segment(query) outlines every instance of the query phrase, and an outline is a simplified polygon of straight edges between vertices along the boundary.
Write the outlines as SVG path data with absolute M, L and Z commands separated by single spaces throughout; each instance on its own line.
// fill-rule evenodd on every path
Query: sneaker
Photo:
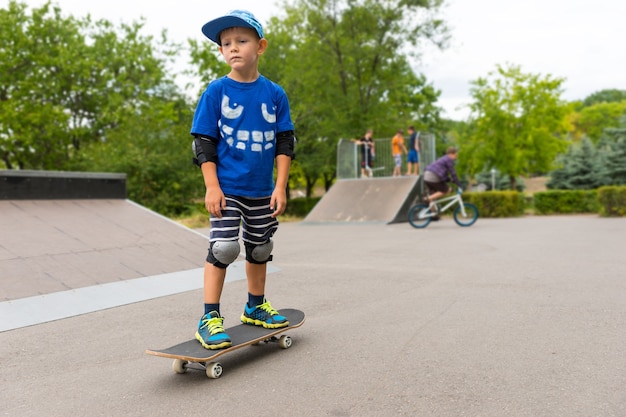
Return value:
M 260 326 L 267 328 L 279 328 L 288 326 L 289 323 L 285 317 L 278 314 L 276 310 L 272 308 L 269 301 L 265 300 L 263 304 L 258 305 L 254 307 L 250 307 L 246 304 L 241 319 L 242 323 Z
M 198 329 L 195 336 L 197 340 L 201 343 L 204 348 L 212 350 L 228 347 L 232 345 L 231 339 L 230 338 L 225 331 L 223 325 L 223 317 L 220 316 L 218 312 L 212 311 L 201 318 L 198 325 Z

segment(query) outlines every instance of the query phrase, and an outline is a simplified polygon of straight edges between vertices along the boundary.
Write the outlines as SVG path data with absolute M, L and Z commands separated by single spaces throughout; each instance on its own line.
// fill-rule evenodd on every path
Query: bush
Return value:
M 316 204 L 320 201 L 321 197 L 300 197 L 298 198 L 292 198 L 288 200 L 285 215 L 297 217 L 306 217 Z
M 626 216 L 626 186 L 607 186 L 597 189 L 597 196 L 599 207 L 599 213 L 603 216 Z
M 596 190 L 551 190 L 553 191 L 537 192 L 534 195 L 534 206 L 536 214 L 555 214 L 559 213 L 563 214 L 580 213 L 597 213 L 599 208 Z
M 480 217 L 513 217 L 523 215 L 525 206 L 524 195 L 516 191 L 486 191 L 488 192 L 466 193 L 463 194 L 464 201 L 477 205 Z

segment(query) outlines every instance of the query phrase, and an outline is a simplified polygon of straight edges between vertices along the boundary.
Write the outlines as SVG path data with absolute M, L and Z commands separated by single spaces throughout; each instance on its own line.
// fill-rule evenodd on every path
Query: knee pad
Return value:
M 256 264 L 264 264 L 269 261 L 271 261 L 273 257 L 272 257 L 271 253 L 273 249 L 273 242 L 270 238 L 266 243 L 260 245 L 256 245 L 245 242 L 246 256 L 246 260 L 251 263 Z
M 206 261 L 215 266 L 223 269 L 236 260 L 240 252 L 240 246 L 238 241 L 217 241 L 211 243 Z

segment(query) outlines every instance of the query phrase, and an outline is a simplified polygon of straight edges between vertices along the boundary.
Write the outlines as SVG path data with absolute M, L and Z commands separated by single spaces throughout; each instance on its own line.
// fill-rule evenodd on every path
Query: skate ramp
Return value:
M 408 221 L 408 210 L 419 195 L 420 185 L 419 177 L 413 176 L 393 177 L 338 180 L 323 197 L 303 221 L 303 223 L 354 222 L 396 223 Z
M 208 233 L 192 230 L 125 198 L 125 175 L 34 171 L 0 172 L 0 298 L 0 332 L 201 288 L 203 284 L 203 269 L 208 245 Z M 245 279 L 245 264 L 242 256 L 228 268 L 226 281 Z M 276 266 L 268 265 L 268 274 L 278 270 Z

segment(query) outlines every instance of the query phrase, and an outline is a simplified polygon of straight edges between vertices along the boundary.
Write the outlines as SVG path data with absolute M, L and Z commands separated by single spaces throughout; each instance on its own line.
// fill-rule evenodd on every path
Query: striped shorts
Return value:
M 270 209 L 270 197 L 250 198 L 238 196 L 226 195 L 226 207 L 222 212 L 222 218 L 211 217 L 210 221 L 211 225 L 210 230 L 210 242 L 223 241 L 237 241 L 239 238 L 239 233 L 240 225 L 242 228 L 242 240 L 246 243 L 254 245 L 260 245 L 266 243 L 274 234 L 278 227 L 278 220 L 270 216 L 274 211 Z

